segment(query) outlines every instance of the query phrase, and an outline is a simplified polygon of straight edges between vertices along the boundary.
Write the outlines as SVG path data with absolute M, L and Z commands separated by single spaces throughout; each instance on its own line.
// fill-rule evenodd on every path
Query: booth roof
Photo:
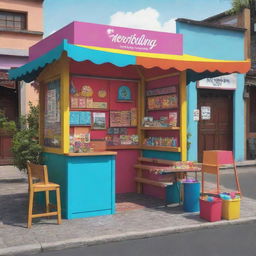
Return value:
M 39 74 L 48 64 L 52 63 L 60 58 L 63 52 L 66 52 L 68 57 L 78 62 L 85 61 L 90 61 L 98 65 L 106 63 L 110 63 L 119 67 L 124 67 L 130 65 L 138 65 L 148 69 L 155 67 L 158 67 L 164 70 L 174 68 L 179 71 L 190 70 L 200 73 L 207 71 L 209 72 L 232 73 L 245 73 L 249 71 L 250 67 L 250 60 L 240 61 L 231 61 L 212 59 L 205 58 L 187 55 L 179 55 L 157 54 L 150 53 L 121 50 L 87 46 L 69 44 L 66 39 L 61 44 L 40 57 L 16 69 L 9 70 L 9 78 L 12 80 L 23 80 L 26 82 L 30 82 L 36 79 Z

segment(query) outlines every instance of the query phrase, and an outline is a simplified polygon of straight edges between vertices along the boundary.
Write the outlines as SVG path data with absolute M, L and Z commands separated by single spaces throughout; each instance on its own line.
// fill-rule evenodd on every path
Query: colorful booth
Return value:
M 237 72 L 246 73 L 250 66 L 250 61 L 238 61 L 210 59 L 183 54 L 183 43 L 181 34 L 164 33 L 77 22 L 73 22 L 30 48 L 30 62 L 20 68 L 10 71 L 10 79 L 39 82 L 40 88 L 40 141 L 44 148 L 44 158 L 48 168 L 50 179 L 61 185 L 61 195 L 64 218 L 77 218 L 115 213 L 115 193 L 136 192 L 135 171 L 134 167 L 139 157 L 163 159 L 177 161 L 187 161 L 187 106 L 186 85 L 190 82 L 186 78 L 186 70 L 192 70 L 198 73 L 208 72 L 229 73 Z M 143 193 L 164 197 L 164 189 L 146 184 Z

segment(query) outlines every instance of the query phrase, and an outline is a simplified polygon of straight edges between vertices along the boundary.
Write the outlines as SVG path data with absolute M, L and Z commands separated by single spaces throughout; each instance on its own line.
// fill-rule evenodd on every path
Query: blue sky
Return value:
M 44 22 L 45 36 L 46 36 L 75 20 L 80 21 L 102 24 L 107 24 L 119 26 L 141 28 L 162 31 L 168 31 L 173 32 L 175 18 L 184 18 L 200 20 L 227 10 L 231 8 L 231 0 L 126 0 L 71 0 L 44 0 Z

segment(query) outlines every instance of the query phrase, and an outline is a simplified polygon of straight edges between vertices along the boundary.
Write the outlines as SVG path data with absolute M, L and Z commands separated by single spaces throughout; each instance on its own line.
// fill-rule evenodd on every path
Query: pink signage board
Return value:
M 30 61 L 44 54 L 59 45 L 63 39 L 67 39 L 69 43 L 74 44 L 107 48 L 126 50 L 151 53 L 182 55 L 183 53 L 183 39 L 181 34 L 177 34 L 164 32 L 160 32 L 145 30 L 127 28 L 89 23 L 81 22 L 74 22 L 70 24 L 51 35 L 30 48 Z
M 144 52 L 155 53 L 168 54 L 183 55 L 182 42 L 182 35 L 178 34 L 145 30 L 127 28 L 104 25 L 93 24 L 91 23 L 75 22 L 75 34 L 74 43 L 82 45 L 102 47 L 116 49 L 135 51 Z

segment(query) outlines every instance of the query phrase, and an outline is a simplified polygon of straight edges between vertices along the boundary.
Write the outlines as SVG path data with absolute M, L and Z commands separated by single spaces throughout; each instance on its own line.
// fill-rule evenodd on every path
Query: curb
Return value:
M 0 256 L 27 254 L 33 254 L 48 251 L 61 250 L 69 248 L 73 248 L 85 246 L 91 246 L 113 242 L 118 242 L 128 240 L 140 239 L 149 238 L 157 236 L 163 236 L 171 234 L 193 231 L 203 229 L 216 228 L 224 226 L 244 224 L 251 223 L 256 221 L 256 217 L 250 217 L 234 220 L 223 220 L 219 222 L 205 222 L 207 223 L 189 225 L 181 227 L 170 227 L 158 229 L 151 230 L 147 230 L 136 232 L 129 232 L 121 234 L 115 235 L 108 235 L 100 236 L 93 238 L 84 237 L 65 240 L 54 242 L 47 243 L 43 243 L 37 242 L 36 244 L 26 245 L 11 247 L 0 249 Z

